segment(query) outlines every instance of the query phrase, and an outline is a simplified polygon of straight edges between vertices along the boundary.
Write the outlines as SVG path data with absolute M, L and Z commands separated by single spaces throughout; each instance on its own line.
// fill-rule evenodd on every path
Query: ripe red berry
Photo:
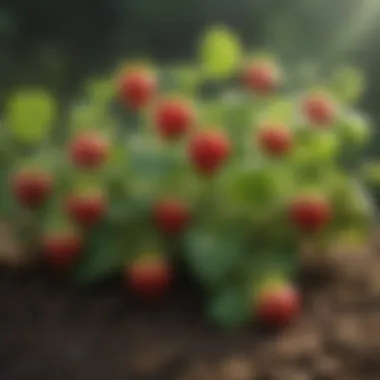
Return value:
M 42 170 L 37 170 L 29 169 L 31 170 L 26 170 L 16 173 L 12 179 L 12 186 L 13 192 L 15 196 L 20 203 L 25 206 L 32 207 L 37 207 L 41 205 L 48 197 L 52 191 L 53 181 L 52 176 L 48 173 Z
M 132 291 L 141 298 L 148 300 L 154 300 L 163 296 L 170 286 L 172 279 L 172 268 L 165 258 L 157 257 L 143 257 L 138 259 L 129 267 L 127 272 L 129 285 Z
M 225 135 L 216 131 L 204 131 L 198 133 L 191 139 L 189 147 L 189 155 L 192 162 L 199 172 L 206 175 L 211 175 L 223 164 L 230 154 L 231 149 L 229 141 Z
M 49 264 L 58 269 L 66 269 L 75 262 L 82 248 L 82 240 L 81 236 L 71 231 L 59 231 L 47 234 L 43 237 L 42 244 L 44 255 L 45 258 Z
M 276 90 L 279 85 L 281 80 L 278 68 L 271 62 L 260 61 L 254 62 L 246 66 L 244 70 L 242 79 L 244 84 L 246 88 L 255 93 L 263 96 L 271 93 Z
M 269 155 L 274 156 L 282 156 L 287 153 L 292 148 L 293 142 L 293 136 L 290 130 L 284 126 L 280 124 L 272 124 L 263 126 L 259 131 L 258 136 L 258 143 L 262 150 Z
M 119 98 L 122 104 L 131 107 L 134 111 L 146 106 L 150 102 L 154 95 L 156 91 L 157 83 L 156 77 L 148 70 L 144 69 L 136 69 L 126 73 L 121 77 L 119 87 Z
M 90 169 L 99 167 L 104 163 L 107 158 L 109 147 L 108 140 L 102 136 L 93 131 L 92 132 L 88 132 L 78 136 L 73 140 L 70 147 L 70 151 L 72 162 L 79 167 Z
M 85 193 L 73 194 L 68 198 L 66 203 L 67 211 L 71 218 L 79 224 L 88 227 L 93 225 L 100 221 L 104 216 L 106 212 L 107 206 L 107 200 L 105 196 L 101 192 L 97 193 Z
M 261 322 L 270 327 L 278 328 L 287 326 L 297 318 L 301 310 L 301 298 L 299 292 L 291 286 L 277 286 L 263 291 L 258 300 L 257 309 L 257 316 Z
M 190 219 L 190 213 L 188 208 L 186 204 L 176 200 L 168 199 L 158 202 L 155 206 L 153 212 L 155 221 L 158 227 L 164 232 L 170 234 L 177 234 L 183 231 L 186 227 Z
M 327 96 L 319 94 L 313 94 L 308 96 L 304 99 L 302 104 L 303 112 L 307 119 L 311 124 L 325 127 L 331 125 L 334 121 L 337 115 L 337 110 L 334 101 Z
M 172 139 L 176 139 L 181 137 L 187 133 L 195 120 L 195 112 L 190 103 L 180 99 L 167 99 L 160 103 L 157 108 L 155 114 L 155 122 L 158 132 L 163 138 Z
M 328 201 L 322 197 L 310 196 L 303 196 L 295 199 L 292 203 L 290 209 L 290 217 L 295 226 L 301 230 L 308 232 L 312 232 L 317 231 L 323 228 L 330 221 L 331 217 L 331 207 Z

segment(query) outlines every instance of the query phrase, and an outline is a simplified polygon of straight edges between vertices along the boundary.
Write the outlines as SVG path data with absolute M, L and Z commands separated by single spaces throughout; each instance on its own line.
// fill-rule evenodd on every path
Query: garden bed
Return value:
M 368 252 L 352 257 L 343 256 L 335 267 L 337 269 L 332 275 L 321 277 L 306 273 L 301 282 L 304 292 L 305 308 L 300 320 L 283 332 L 264 332 L 257 326 L 234 332 L 222 332 L 207 323 L 202 313 L 200 294 L 185 281 L 181 282 L 162 304 L 146 308 L 131 298 L 116 279 L 91 290 L 81 291 L 64 280 L 40 270 L 14 273 L 4 270 L 0 277 L 0 372 L 2 380 L 108 379 L 197 380 L 257 380 L 261 379 L 298 380 L 374 380 L 380 377 L 380 330 L 379 326 L 380 314 L 380 257 L 374 249 Z

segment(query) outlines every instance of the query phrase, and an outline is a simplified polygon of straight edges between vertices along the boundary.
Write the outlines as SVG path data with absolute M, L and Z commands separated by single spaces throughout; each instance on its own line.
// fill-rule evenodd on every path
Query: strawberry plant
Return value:
M 52 268 L 63 270 L 82 284 L 91 284 L 117 274 L 121 275 L 127 288 L 146 302 L 156 301 L 168 292 L 176 274 L 176 262 L 184 264 L 195 280 L 201 284 L 207 297 L 207 315 L 221 326 L 231 328 L 258 319 L 273 326 L 290 324 L 301 310 L 301 298 L 294 283 L 299 267 L 300 247 L 305 240 L 314 242 L 322 250 L 351 230 L 364 239 L 370 233 L 374 220 L 372 200 L 362 182 L 362 172 L 358 166 L 352 167 L 343 159 L 347 153 L 359 153 L 371 137 L 369 122 L 354 108 L 363 88 L 350 85 L 359 75 L 352 69 L 342 70 L 303 88 L 293 87 L 291 68 L 282 67 L 274 56 L 245 52 L 237 37 L 225 27 L 214 27 L 201 40 L 198 58 L 195 62 L 161 67 L 142 62 L 126 64 L 106 79 L 94 79 L 88 84 L 85 98 L 73 106 L 60 142 L 53 133 L 57 118 L 57 107 L 52 96 L 40 90 L 21 91 L 10 97 L 0 132 L 1 176 L 0 210 L 2 219 L 15 227 L 23 244 L 35 249 Z M 28 233 L 18 227 L 20 220 L 28 220 L 33 227 Z

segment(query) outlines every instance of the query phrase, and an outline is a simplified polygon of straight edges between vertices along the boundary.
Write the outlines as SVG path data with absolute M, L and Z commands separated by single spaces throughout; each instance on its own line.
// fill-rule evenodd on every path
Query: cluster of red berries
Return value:
M 296 198 L 290 206 L 289 213 L 290 219 L 299 229 L 309 232 L 313 232 L 321 229 L 329 222 L 332 217 L 331 207 L 328 200 L 319 196 L 309 195 L 305 195 Z M 289 126 L 278 122 L 269 122 L 259 126 L 256 136 L 258 146 L 267 156 L 275 158 L 281 158 L 291 153 L 295 145 L 293 132 Z M 306 120 L 312 127 L 319 128 L 328 128 L 332 126 L 338 115 L 338 111 L 337 106 L 334 101 L 325 94 L 311 93 L 304 97 L 301 101 L 300 108 L 300 112 Z M 276 66 L 268 62 L 262 61 L 258 61 L 247 66 L 242 76 L 243 82 L 246 88 L 261 96 L 266 96 L 272 94 L 278 87 L 281 83 L 281 76 Z
M 197 121 L 195 109 L 188 100 L 173 98 L 156 100 L 157 94 L 157 82 L 149 71 L 140 70 L 126 73 L 120 84 L 119 94 L 123 104 L 133 109 L 145 107 L 150 104 L 153 106 L 154 124 L 160 137 L 169 141 L 175 141 L 189 134 L 188 156 L 199 173 L 205 175 L 213 175 L 231 154 L 231 146 L 227 136 L 220 132 L 200 130 L 196 126 Z M 287 324 L 299 311 L 300 306 L 299 295 L 294 288 L 284 287 L 265 292 L 258 302 L 258 314 L 261 319 L 275 325 Z M 317 231 L 328 223 L 331 217 L 331 210 L 327 200 L 312 196 L 304 196 L 295 199 L 289 210 L 289 217 L 296 226 L 305 231 Z M 163 289 L 168 284 L 171 277 L 170 266 L 156 259 L 152 261 L 138 261 L 129 269 L 132 286 L 139 292 L 151 293 L 149 289 L 154 284 L 153 289 Z M 269 95 L 279 87 L 282 78 L 276 66 L 266 62 L 253 63 L 245 68 L 242 78 L 246 88 L 261 96 Z M 191 212 L 186 204 L 178 200 L 166 199 L 157 204 L 154 210 L 154 217 L 163 232 L 167 234 L 179 233 L 185 229 L 191 218 Z M 267 154 L 273 157 L 281 157 L 290 152 L 294 144 L 294 138 L 291 130 L 286 125 L 272 124 L 263 125 L 258 131 L 258 146 Z M 327 98 L 311 95 L 302 100 L 302 112 L 311 124 L 318 126 L 327 126 L 333 122 L 336 112 L 333 102 Z
M 49 171 L 38 168 L 31 167 L 15 173 L 12 180 L 13 192 L 21 205 L 32 209 L 42 208 L 52 193 L 54 183 L 54 176 Z M 66 268 L 76 260 L 84 245 L 82 234 L 73 228 L 46 232 L 42 238 L 43 253 L 50 264 L 61 269 Z M 88 228 L 99 222 L 106 215 L 108 201 L 106 195 L 101 191 L 89 191 L 75 191 L 66 198 L 64 207 L 67 215 L 78 226 Z M 107 159 L 109 148 L 107 140 L 94 132 L 76 136 L 70 145 L 69 152 L 71 163 L 80 169 L 96 169 L 103 165 Z
M 158 137 L 171 142 L 186 139 L 188 159 L 198 174 L 207 177 L 214 175 L 226 162 L 232 153 L 232 147 L 227 135 L 220 131 L 203 129 L 199 124 L 196 109 L 192 103 L 186 99 L 160 96 L 157 78 L 151 71 L 145 68 L 137 68 L 127 72 L 119 79 L 118 98 L 121 103 L 135 112 L 148 107 L 152 110 L 153 121 Z M 80 228 L 46 233 L 41 239 L 46 258 L 54 267 L 67 268 L 77 259 L 83 249 L 84 241 L 80 229 L 88 229 L 100 222 L 107 214 L 109 203 L 107 193 L 100 189 L 92 189 L 84 191 L 74 191 L 65 198 L 64 210 L 71 221 Z M 167 258 L 147 255 L 139 258 L 128 267 L 127 272 L 128 283 L 135 293 L 144 298 L 155 299 L 166 292 L 173 279 L 173 270 Z M 278 326 L 290 323 L 299 312 L 300 306 L 300 297 L 296 289 L 285 286 L 265 289 L 257 300 L 258 316 L 262 321 Z M 35 209 L 43 206 L 53 192 L 54 177 L 51 173 L 40 168 L 33 167 L 15 173 L 12 184 L 14 195 L 23 206 Z M 91 131 L 76 135 L 68 147 L 70 164 L 80 170 L 95 171 L 104 166 L 109 156 L 110 146 L 108 139 L 97 131 Z M 328 199 L 313 195 L 297 196 L 289 206 L 288 217 L 298 229 L 307 232 L 315 232 L 326 226 L 332 218 L 332 211 Z M 188 204 L 180 199 L 167 198 L 158 200 L 152 210 L 152 217 L 158 229 L 165 235 L 176 236 L 182 233 L 192 220 L 192 211 Z M 254 136 L 260 150 L 273 159 L 277 159 L 291 153 L 295 143 L 292 130 L 287 125 L 273 122 L 261 124 Z M 282 79 L 278 68 L 272 63 L 261 61 L 252 63 L 245 67 L 242 74 L 243 86 L 258 96 L 269 96 L 280 86 Z M 317 94 L 311 94 L 303 99 L 300 107 L 301 113 L 308 123 L 317 128 L 326 128 L 333 124 L 337 115 L 337 108 L 334 102 L 327 97 Z
M 156 297 L 165 292 L 172 279 L 170 264 L 163 258 L 143 257 L 135 262 L 128 270 L 128 276 L 131 286 L 136 293 L 144 297 Z M 48 199 L 52 192 L 54 179 L 50 173 L 41 169 L 29 168 L 31 169 L 16 172 L 13 178 L 13 191 L 20 204 L 26 207 L 34 209 L 41 207 Z M 45 257 L 52 266 L 61 269 L 67 268 L 74 263 L 81 251 L 84 243 L 81 234 L 75 229 L 51 231 L 42 236 L 42 246 Z M 89 228 L 99 222 L 106 214 L 108 207 L 108 200 L 105 194 L 100 190 L 96 191 L 72 192 L 66 199 L 65 209 L 68 216 L 77 224 L 83 227 Z M 105 163 L 108 156 L 109 147 L 105 138 L 93 132 L 75 137 L 70 146 L 70 159 L 76 167 L 88 170 L 96 169 Z M 177 234 L 184 230 L 190 219 L 190 210 L 185 203 L 171 199 L 163 199 L 158 201 L 152 211 L 153 217 L 158 227 L 163 233 L 172 235 Z
M 223 133 L 200 130 L 197 127 L 197 116 L 194 106 L 186 99 L 166 97 L 157 99 L 158 95 L 157 82 L 151 72 L 146 67 L 128 71 L 121 79 L 119 87 L 119 98 L 125 106 L 133 109 L 146 107 L 149 105 L 153 108 L 154 122 L 158 135 L 165 140 L 172 141 L 178 140 L 186 136 L 190 137 L 188 146 L 189 158 L 197 171 L 205 175 L 211 175 L 217 171 L 226 160 L 230 154 L 231 149 L 229 140 Z

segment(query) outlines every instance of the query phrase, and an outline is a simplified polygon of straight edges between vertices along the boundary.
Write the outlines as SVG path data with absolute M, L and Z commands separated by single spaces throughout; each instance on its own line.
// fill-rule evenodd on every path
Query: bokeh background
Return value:
M 380 23 L 380 0 L 120 0 L 0 0 L 0 110 L 11 90 L 20 85 L 44 85 L 65 104 L 79 92 L 85 79 L 93 75 L 101 75 L 112 69 L 116 62 L 131 57 L 152 58 L 160 62 L 186 60 L 192 58 L 200 35 L 205 27 L 218 23 L 226 24 L 234 29 L 252 50 L 265 48 L 271 50 L 296 71 L 308 68 L 312 70 L 327 70 L 343 62 L 353 64 L 365 71 L 370 84 L 362 105 L 375 121 L 380 118 L 380 108 L 378 104 L 380 97 Z M 372 154 L 376 152 L 378 136 L 371 147 Z

